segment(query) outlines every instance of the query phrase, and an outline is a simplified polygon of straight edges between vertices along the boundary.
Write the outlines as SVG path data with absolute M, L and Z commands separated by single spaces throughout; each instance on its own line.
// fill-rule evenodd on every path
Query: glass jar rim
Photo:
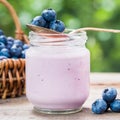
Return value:
M 75 32 L 76 33 L 71 32 L 75 30 L 73 29 L 64 29 L 66 30 L 62 33 L 55 34 L 54 32 L 54 34 L 48 33 L 39 33 L 31 31 L 30 30 L 29 35 L 30 43 L 33 45 L 37 45 L 38 42 L 40 46 L 40 44 L 43 45 L 57 45 L 55 46 L 60 45 L 66 45 L 70 43 L 71 46 L 73 44 L 71 43 L 75 43 L 79 45 L 83 45 L 83 44 L 85 45 L 87 39 L 87 35 L 85 31 L 82 31 L 77 33 Z
M 74 29 L 65 29 L 64 32 L 57 32 L 52 34 L 52 32 L 50 33 L 46 33 L 48 32 L 42 33 L 41 31 L 41 34 L 46 35 L 53 35 L 57 36 L 62 35 L 69 35 L 67 34 L 71 35 L 78 35 L 83 36 L 81 35 L 86 35 L 86 31 L 77 32 L 73 32 L 74 31 L 76 30 Z M 33 33 L 32 34 L 36 35 L 40 35 L 36 32 L 32 31 L 29 31 Z M 70 33 L 72 32 L 72 34 Z M 58 34 L 57 35 L 57 33 L 58 33 Z

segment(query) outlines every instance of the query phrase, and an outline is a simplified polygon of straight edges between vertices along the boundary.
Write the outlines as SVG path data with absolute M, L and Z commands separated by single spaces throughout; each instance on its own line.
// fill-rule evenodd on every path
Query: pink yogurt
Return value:
M 90 55 L 88 49 L 84 46 L 85 47 L 75 46 L 66 46 L 62 47 L 56 46 L 52 47 L 48 46 L 44 47 L 32 47 L 27 51 L 26 62 L 26 88 L 27 96 L 28 100 L 32 103 L 37 110 L 42 111 L 52 112 L 57 111 L 57 113 L 61 112 L 62 111 L 67 112 L 71 111 L 73 112 L 77 110 L 78 111 L 79 111 L 86 100 L 89 94 L 89 87 L 90 59 Z

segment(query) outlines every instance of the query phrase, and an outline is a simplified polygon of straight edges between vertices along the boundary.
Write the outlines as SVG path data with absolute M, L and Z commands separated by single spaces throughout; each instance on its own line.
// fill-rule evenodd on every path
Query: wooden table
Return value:
M 91 86 L 89 98 L 88 99 L 84 105 L 82 111 L 74 114 L 64 115 L 49 115 L 37 113 L 33 110 L 33 108 L 32 104 L 28 101 L 26 97 L 24 96 L 17 98 L 12 99 L 0 100 L 0 120 L 37 120 L 120 120 L 120 113 L 114 113 L 110 111 L 101 115 L 97 115 L 92 113 L 91 110 L 91 105 L 95 99 L 100 98 L 101 98 L 101 94 L 104 88 L 109 87 L 114 87 L 117 89 L 118 93 L 118 98 L 120 98 L 120 73 L 91 73 L 91 81 L 90 88 Z

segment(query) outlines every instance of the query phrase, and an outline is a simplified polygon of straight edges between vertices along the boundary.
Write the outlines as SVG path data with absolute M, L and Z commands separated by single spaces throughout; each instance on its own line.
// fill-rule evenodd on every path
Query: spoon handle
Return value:
M 99 28 L 89 27 L 84 27 L 86 28 L 81 28 L 73 31 L 69 34 L 73 33 L 77 33 L 83 31 L 93 31 L 106 32 L 119 33 L 120 33 L 120 30 L 110 29 Z

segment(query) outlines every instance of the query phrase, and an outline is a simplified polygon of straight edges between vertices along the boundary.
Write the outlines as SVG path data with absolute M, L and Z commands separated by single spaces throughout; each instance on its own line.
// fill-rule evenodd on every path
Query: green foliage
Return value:
M 28 34 L 28 29 L 26 28 L 26 24 L 30 22 L 34 16 L 39 15 L 43 9 L 49 8 L 53 8 L 57 11 L 58 19 L 60 19 L 65 22 L 66 27 L 75 29 L 77 28 L 89 26 L 95 27 L 106 28 L 120 29 L 120 0 L 8 0 L 14 7 L 18 15 L 24 31 Z M 120 48 L 120 34 L 107 33 L 99 32 L 88 32 L 88 36 L 87 47 L 89 48 L 91 55 L 91 71 L 95 71 L 114 72 L 120 72 L 120 52 L 119 54 Z M 2 5 L 0 3 L 0 28 L 1 28 L 5 31 L 7 35 L 14 35 L 15 25 L 14 27 L 13 22 L 11 16 L 7 13 L 9 13 L 7 9 Z

